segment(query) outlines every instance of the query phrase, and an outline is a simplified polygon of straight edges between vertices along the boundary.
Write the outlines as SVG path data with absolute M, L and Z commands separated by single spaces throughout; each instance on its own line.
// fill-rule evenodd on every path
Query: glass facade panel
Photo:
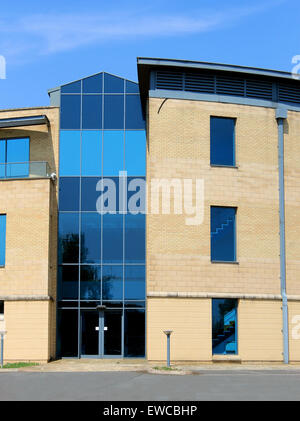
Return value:
M 29 169 L 30 153 L 29 148 L 30 142 L 29 138 L 16 138 L 14 139 L 4 139 L 0 141 L 0 163 L 5 164 L 0 166 L 0 178 L 20 178 L 29 177 Z
M 82 131 L 82 144 L 81 157 L 82 163 L 81 172 L 82 176 L 100 176 L 102 173 L 102 131 Z
M 78 282 L 79 270 L 77 265 L 64 265 L 59 267 L 58 293 L 58 300 L 69 299 L 78 299 Z
M 145 357 L 145 310 L 136 310 L 125 310 L 124 325 L 124 357 Z
M 109 266 L 104 265 L 102 268 L 102 300 L 123 300 L 123 266 L 119 265 L 115 265 Z
M 112 215 L 107 214 L 103 216 L 103 235 L 103 263 L 122 263 L 123 261 L 123 215 L 118 214 Z
M 137 130 L 135 131 L 126 131 L 125 138 L 125 168 L 129 176 L 141 175 L 145 175 L 146 171 L 146 136 L 145 131 L 141 130 Z
M 83 80 L 83 93 L 102 93 L 102 86 L 103 80 L 102 82 L 103 77 L 102 73 L 91 76 L 84 79 Z
M 119 171 L 124 171 L 124 131 L 112 130 L 114 131 L 104 131 L 103 142 L 103 176 L 119 176 Z
M 145 263 L 145 215 L 141 214 L 136 215 L 126 214 L 125 217 L 125 263 Z
M 78 356 L 78 336 L 85 350 L 79 348 L 79 355 L 83 353 L 98 356 L 112 355 L 129 356 L 145 356 L 145 216 L 140 212 L 144 212 L 145 196 L 144 186 L 146 141 L 137 84 L 115 76 L 101 73 L 62 88 L 61 103 L 59 221 L 59 263 L 58 284 L 59 306 L 60 310 L 58 346 L 62 356 Z M 126 210 L 126 201 L 121 210 L 120 189 L 124 179 L 119 179 L 119 172 L 125 170 L 125 156 L 128 176 L 123 185 L 129 189 L 127 198 L 137 211 L 137 215 L 119 213 Z M 120 327 L 97 332 L 94 328 L 108 321 L 110 316 L 110 325 Z M 61 317 L 71 322 L 72 339 L 66 331 L 66 321 L 60 322 Z M 86 329 L 82 324 L 92 312 L 95 317 L 90 319 L 90 328 Z M 62 315 L 77 307 L 76 316 Z M 102 216 L 97 211 L 97 201 L 100 209 L 101 202 L 105 212 Z M 103 311 L 95 311 L 98 305 L 106 305 Z M 59 342 L 62 335 L 70 344 Z M 80 311 L 81 323 L 77 323 Z M 125 130 L 125 116 L 128 130 Z M 108 192 L 113 192 L 112 199 Z
M 211 164 L 214 165 L 235 166 L 235 119 L 219 117 L 211 117 L 210 122 L 210 140 L 210 154 Z
M 78 357 L 78 310 L 72 310 L 66 309 L 68 310 L 58 310 L 57 318 L 58 334 L 58 354 L 65 357 Z
M 101 266 L 91 265 L 81 265 L 80 292 L 80 300 L 101 300 Z
M 81 80 L 74 82 L 61 86 L 61 93 L 73 93 L 71 94 L 77 93 L 81 93 Z
M 101 263 L 101 215 L 97 213 L 82 213 L 81 216 L 81 263 Z
M 80 176 L 80 152 L 81 136 L 80 131 L 61 131 L 60 134 L 60 176 Z
M 213 354 L 237 354 L 237 300 L 233 299 L 212 299 L 212 350 Z
M 0 266 L 4 267 L 5 265 L 6 245 L 6 216 L 5 214 L 1 214 L 0 217 Z
M 139 93 L 139 85 L 136 83 L 126 80 L 126 93 L 140 94 Z
M 79 211 L 80 199 L 79 201 L 80 189 L 80 177 L 61 177 L 59 181 L 59 211 Z
M 125 266 L 125 300 L 145 300 L 145 266 L 137 266 L 132 265 L 128 266 Z
M 79 263 L 79 213 L 60 213 L 59 216 L 59 263 Z
M 102 95 L 82 95 L 82 129 L 102 129 Z
M 124 95 L 104 95 L 104 129 L 114 129 L 112 130 L 124 129 Z
M 236 233 L 236 225 L 235 221 L 236 217 L 236 208 L 230 207 L 221 207 L 211 206 L 211 261 L 236 261 L 236 247 L 235 243 Z
M 104 92 L 107 93 L 124 93 L 124 79 L 120 78 L 110 74 L 105 73 L 104 76 Z
M 81 123 L 81 95 L 61 95 L 60 121 L 60 125 L 61 129 L 80 129 Z
M 140 95 L 126 95 L 126 122 L 125 126 L 127 130 L 134 129 L 145 129 L 145 122 L 143 117 L 140 99 Z

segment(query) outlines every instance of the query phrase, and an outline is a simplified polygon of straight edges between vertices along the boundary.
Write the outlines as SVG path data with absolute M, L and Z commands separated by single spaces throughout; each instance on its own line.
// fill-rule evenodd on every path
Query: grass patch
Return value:
M 18 362 L 14 363 L 8 363 L 3 365 L 3 368 L 9 369 L 12 368 L 18 368 L 27 367 L 36 366 L 40 365 L 38 363 L 30 362 Z
M 156 366 L 158 367 L 153 367 L 154 370 L 165 371 L 175 371 L 179 369 L 176 368 L 165 366 L 160 367 Z

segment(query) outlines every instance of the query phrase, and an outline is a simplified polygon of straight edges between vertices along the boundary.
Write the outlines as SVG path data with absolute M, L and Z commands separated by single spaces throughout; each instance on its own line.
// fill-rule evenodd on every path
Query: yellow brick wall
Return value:
M 184 100 L 168 99 L 158 112 L 163 99 L 149 98 L 149 120 L 147 166 L 148 184 L 154 178 L 179 178 L 204 179 L 205 193 L 204 222 L 198 226 L 186 226 L 185 215 L 147 215 L 147 291 L 170 291 L 211 292 L 261 294 L 280 294 L 279 263 L 279 236 L 278 195 L 277 126 L 274 110 L 258 107 Z M 210 205 L 237 206 L 237 259 L 240 264 L 214 264 L 210 262 Z M 236 155 L 238 168 L 210 168 L 210 115 L 236 117 Z
M 206 361 L 211 360 L 211 300 L 207 299 L 203 299 L 149 298 L 147 304 L 147 359 L 151 361 L 166 361 L 167 356 L 166 352 L 167 346 L 166 336 L 162 330 L 173 330 L 171 337 L 171 361 L 193 361 L 202 360 Z
M 239 300 L 238 311 L 238 353 L 243 361 L 271 361 L 280 362 L 283 358 L 282 354 L 283 350 L 282 323 L 282 317 L 281 302 L 264 301 L 254 300 Z
M 5 268 L 0 268 L 0 296 L 23 295 L 50 295 L 55 301 L 56 297 L 57 257 L 57 199 L 58 191 L 57 184 L 48 179 L 24 179 L 22 180 L 0 180 L 0 196 L 6 199 L 0 202 L 0 213 L 7 213 L 6 244 L 6 263 Z M 50 128 L 46 125 L 4 129 L 0 129 L 0 139 L 23 137 L 30 137 L 30 161 L 44 161 L 49 163 L 51 173 L 55 172 L 58 176 L 59 144 L 59 108 L 51 107 L 42 107 L 38 108 L 13 110 L 0 110 L 0 118 L 8 118 L 38 115 L 47 115 L 50 123 Z M 44 353 L 40 359 L 47 359 L 55 356 L 56 338 L 56 306 L 55 302 L 42 302 L 39 306 L 33 301 L 32 312 L 42 309 L 44 319 L 43 326 L 48 339 L 47 346 L 47 357 Z M 19 309 L 27 303 L 5 301 L 5 321 L 7 330 L 8 328 L 6 317 L 10 318 L 9 326 L 13 326 L 11 308 L 15 305 Z M 31 315 L 31 307 L 25 307 L 30 308 L 28 321 L 23 313 L 24 321 L 29 326 L 32 320 L 32 327 L 34 331 L 36 321 Z M 18 343 L 18 338 L 12 336 L 18 331 L 12 327 L 12 331 L 8 333 L 11 343 Z M 33 348 L 36 343 L 31 340 Z M 16 351 L 13 355 L 18 358 Z M 20 349 L 19 344 L 15 349 Z M 35 355 L 34 359 L 39 359 Z
M 49 302 L 46 301 L 42 302 L 13 302 L 9 301 L 5 303 L 5 320 L 7 333 L 4 340 L 4 361 L 48 361 L 50 357 L 49 346 L 49 333 L 48 329 L 49 319 Z

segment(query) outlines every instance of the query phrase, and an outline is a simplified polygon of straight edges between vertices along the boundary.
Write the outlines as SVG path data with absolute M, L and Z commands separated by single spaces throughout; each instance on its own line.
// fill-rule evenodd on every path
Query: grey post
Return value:
M 171 333 L 174 331 L 170 330 L 165 330 L 164 333 L 166 334 L 167 338 L 167 367 L 170 367 L 171 366 L 170 361 L 170 339 Z

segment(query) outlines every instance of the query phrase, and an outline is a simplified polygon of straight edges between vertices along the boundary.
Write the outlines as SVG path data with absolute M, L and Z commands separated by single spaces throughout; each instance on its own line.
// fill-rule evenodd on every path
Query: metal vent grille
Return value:
M 243 79 L 223 77 L 217 77 L 216 84 L 216 92 L 217 94 L 221 94 L 237 96 L 244 96 L 244 88 L 245 84 Z
M 252 98 L 256 98 L 270 100 L 272 101 L 273 93 L 273 85 L 272 83 L 267 81 L 251 80 L 246 80 L 246 97 Z
M 205 72 L 171 72 L 162 70 L 156 72 L 156 89 L 184 91 L 223 95 L 235 96 L 247 98 L 260 99 L 300 105 L 300 82 L 273 82 L 267 79 L 251 79 L 228 77 L 223 76 L 219 74 L 209 74 Z
M 156 85 L 157 89 L 178 90 L 183 90 L 183 73 L 179 72 L 168 72 L 158 71 L 156 75 Z
M 286 84 L 280 83 L 278 86 L 278 97 L 280 102 L 284 102 L 300 104 L 300 83 L 298 84 L 299 86 L 297 86 L 293 84 Z
M 214 76 L 210 75 L 201 74 L 193 73 L 186 73 L 185 76 L 185 90 L 188 91 L 196 92 L 209 93 L 214 93 L 215 91 L 215 80 Z

